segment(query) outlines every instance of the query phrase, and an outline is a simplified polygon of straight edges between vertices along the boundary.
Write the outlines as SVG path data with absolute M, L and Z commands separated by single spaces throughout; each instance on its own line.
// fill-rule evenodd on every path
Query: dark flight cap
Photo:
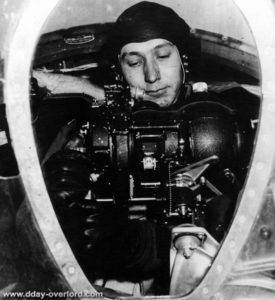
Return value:
M 170 41 L 177 46 L 181 54 L 186 53 L 189 40 L 190 28 L 185 21 L 176 14 L 171 8 L 155 3 L 144 1 L 132 6 L 125 10 L 118 18 L 115 24 L 113 36 L 113 47 L 117 54 L 118 54 L 123 46 L 129 43 L 136 42 L 144 42 L 152 39 L 161 38 Z

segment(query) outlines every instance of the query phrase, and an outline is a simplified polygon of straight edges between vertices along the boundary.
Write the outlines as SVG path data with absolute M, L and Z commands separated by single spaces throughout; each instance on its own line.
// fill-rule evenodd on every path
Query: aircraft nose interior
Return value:
M 70 290 L 80 299 L 84 293 L 97 297 L 114 298 L 148 297 L 153 298 L 209 299 L 220 296 L 235 299 L 245 292 L 248 300 L 257 295 L 265 300 L 274 295 L 273 233 L 274 229 L 273 158 L 275 143 L 272 137 L 274 89 L 272 83 L 275 58 L 271 49 L 275 42 L 271 34 L 268 39 L 265 30 L 271 32 L 275 21 L 275 9 L 272 1 L 255 2 L 251 7 L 241 0 L 207 3 L 180 1 L 163 1 L 158 4 L 170 7 L 190 25 L 188 52 L 182 56 L 184 77 L 178 98 L 168 108 L 149 101 L 142 101 L 146 91 L 133 90 L 119 68 L 119 63 L 109 56 L 113 46 L 109 42 L 116 20 L 121 13 L 139 2 L 118 0 L 116 5 L 110 1 L 83 1 L 82 5 L 72 0 L 68 2 L 55 0 L 44 5 L 33 2 L 24 8 L 4 7 L 7 14 L 14 10 L 20 26 L 11 29 L 11 37 L 5 39 L 9 52 L 2 51 L 4 68 L 3 99 L 1 106 L 0 126 L 3 142 L 0 146 L 1 188 L 6 215 L 2 214 L 4 251 L 3 260 L 12 262 L 11 267 L 4 270 L 10 279 L 2 282 L 1 290 L 22 291 L 60 291 L 67 300 Z M 94 97 L 80 87 L 104 87 L 104 99 Z M 23 34 L 29 27 L 28 12 L 31 8 L 37 25 L 31 32 L 27 42 Z M 43 76 L 51 79 L 50 85 L 40 85 Z M 160 57 L 156 63 L 163 66 L 166 58 Z M 7 259 L 7 254 L 12 247 L 17 249 Z M 19 47 L 25 55 L 24 61 L 18 54 Z M 158 96 L 168 94 L 168 88 Z

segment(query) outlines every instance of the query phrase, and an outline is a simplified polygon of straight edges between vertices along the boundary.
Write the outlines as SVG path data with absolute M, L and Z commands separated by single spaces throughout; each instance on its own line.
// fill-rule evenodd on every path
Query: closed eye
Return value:
M 128 66 L 133 67 L 135 67 L 141 65 L 142 61 L 136 61 L 130 62 L 132 61 L 127 61 Z
M 124 64 L 125 64 L 130 67 L 137 67 L 143 64 L 143 59 L 138 53 L 134 52 L 132 53 L 126 53 L 122 54 L 122 57 L 120 57 L 120 61 Z
M 163 54 L 159 55 L 161 54 L 157 55 L 157 58 L 163 59 L 168 58 L 170 57 L 170 53 L 166 54 Z
M 171 47 L 169 46 L 167 46 L 156 50 L 155 53 L 155 57 L 158 59 L 167 59 L 171 56 L 172 50 L 171 52 Z

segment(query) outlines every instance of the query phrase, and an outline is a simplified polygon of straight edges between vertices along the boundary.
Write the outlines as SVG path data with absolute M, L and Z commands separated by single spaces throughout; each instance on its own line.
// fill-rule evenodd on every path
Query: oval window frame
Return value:
M 44 23 L 60 0 L 51 0 L 46 2 L 40 1 L 26 1 L 24 8 L 17 16 L 19 22 L 13 32 L 9 32 L 6 48 L 4 77 L 5 75 L 4 95 L 11 138 L 22 179 L 32 211 L 37 223 L 37 228 L 48 247 L 48 251 L 73 290 L 80 292 L 87 290 L 97 292 L 87 279 L 75 258 L 63 233 L 57 219 L 47 192 L 38 159 L 31 121 L 29 94 L 29 75 L 35 48 Z M 273 158 L 275 151 L 275 137 L 272 128 L 275 128 L 275 71 L 275 36 L 271 29 L 275 27 L 275 9 L 271 0 L 248 1 L 244 0 L 233 0 L 246 19 L 256 42 L 260 63 L 262 98 L 263 102 L 261 108 L 260 123 L 251 165 L 239 206 L 229 231 L 210 270 L 196 289 L 181 299 L 188 299 L 211 298 L 220 288 L 234 264 L 248 236 L 261 205 L 262 199 L 273 169 Z M 25 38 L 28 31 L 28 39 Z

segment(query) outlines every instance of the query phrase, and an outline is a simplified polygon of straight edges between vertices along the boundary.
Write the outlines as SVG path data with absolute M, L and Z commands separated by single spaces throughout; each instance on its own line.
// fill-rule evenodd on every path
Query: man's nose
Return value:
M 159 67 L 157 62 L 153 59 L 147 60 L 144 66 L 144 71 L 145 81 L 149 83 L 153 83 L 161 78 L 160 73 Z

